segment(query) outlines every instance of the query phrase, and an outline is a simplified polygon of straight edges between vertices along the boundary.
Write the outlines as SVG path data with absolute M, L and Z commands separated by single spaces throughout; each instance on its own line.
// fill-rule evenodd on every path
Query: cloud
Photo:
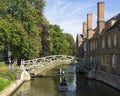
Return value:
M 55 3 L 51 5 L 51 9 L 50 7 L 46 8 L 45 13 L 45 15 L 50 22 L 50 23 L 55 24 L 56 24 L 60 25 L 64 32 L 65 32 L 69 33 L 73 35 L 74 39 L 76 38 L 77 33 L 82 33 L 80 32 L 82 28 L 82 22 L 83 22 L 80 15 L 82 14 L 82 11 L 86 10 L 88 8 L 92 7 L 93 5 L 94 4 L 90 5 L 89 4 L 89 2 L 84 3 L 76 2 L 64 2 L 67 0 L 62 1 L 64 0 L 51 0 Z M 84 6 L 87 4 L 88 6 Z
M 82 25 L 83 21 L 87 21 L 87 13 L 92 13 L 93 15 L 93 28 L 95 28 L 97 24 L 96 21 L 97 23 L 97 1 L 93 2 L 93 0 L 88 0 L 83 2 L 82 0 L 47 0 L 47 1 L 44 14 L 45 14 L 46 17 L 51 24 L 56 24 L 60 25 L 64 32 L 65 32 L 69 33 L 73 35 L 74 39 L 76 39 L 76 36 L 79 32 L 79 34 L 82 33 Z M 118 13 L 118 11 L 116 12 L 109 13 L 106 9 L 105 16 L 105 20 L 111 19 L 110 18 Z M 111 0 L 108 2 L 109 3 Z

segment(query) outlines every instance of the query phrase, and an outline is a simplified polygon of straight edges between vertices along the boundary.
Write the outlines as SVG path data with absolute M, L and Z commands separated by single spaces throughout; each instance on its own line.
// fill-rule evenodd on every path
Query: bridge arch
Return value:
M 48 56 L 34 59 L 30 60 L 23 60 L 21 64 L 21 66 L 25 69 L 30 69 L 28 70 L 35 69 L 45 66 L 48 66 L 52 64 L 52 65 L 57 64 L 69 64 L 74 63 L 75 58 L 73 56 L 65 55 L 50 55 L 52 56 Z

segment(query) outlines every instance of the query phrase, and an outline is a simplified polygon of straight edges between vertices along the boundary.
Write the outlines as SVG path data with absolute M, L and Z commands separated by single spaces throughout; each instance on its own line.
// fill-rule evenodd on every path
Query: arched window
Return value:
M 112 66 L 115 67 L 116 67 L 117 60 L 117 56 L 115 55 L 113 55 L 112 58 Z
M 108 47 L 111 47 L 111 36 L 109 34 L 108 39 Z
M 105 48 L 105 38 L 103 38 L 102 41 L 102 48 Z
M 117 44 L 117 37 L 115 33 L 114 35 L 114 46 L 118 45 Z

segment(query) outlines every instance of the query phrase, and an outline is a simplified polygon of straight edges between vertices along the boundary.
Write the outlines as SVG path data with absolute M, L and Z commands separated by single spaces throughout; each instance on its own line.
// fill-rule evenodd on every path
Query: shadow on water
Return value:
M 120 96 L 120 91 L 117 90 L 101 82 L 94 80 L 90 80 L 86 79 L 86 77 L 82 74 L 77 74 L 76 78 L 77 76 L 76 83 L 77 83 L 76 90 L 76 95 L 79 96 Z

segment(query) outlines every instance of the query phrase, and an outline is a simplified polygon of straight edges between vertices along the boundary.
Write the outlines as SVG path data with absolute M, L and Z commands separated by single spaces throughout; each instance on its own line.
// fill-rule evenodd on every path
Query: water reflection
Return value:
M 43 78 L 39 78 L 35 80 L 27 82 L 26 82 L 11 96 L 120 96 L 120 92 L 100 82 L 95 81 L 91 80 L 87 80 L 84 75 L 77 74 L 76 76 L 75 71 L 75 66 L 73 65 L 66 65 L 62 66 L 59 66 L 50 71 L 46 72 L 49 74 L 46 74 Z M 67 77 L 68 85 L 68 91 L 66 92 L 59 92 L 58 90 L 58 86 L 63 77 L 58 76 L 57 74 L 59 70 L 59 68 L 62 68 L 65 72 L 65 76 Z
M 76 84 L 77 82 L 76 91 L 76 95 L 79 96 L 120 96 L 120 92 L 117 90 L 105 84 L 94 80 L 90 80 L 86 79 L 84 75 L 80 74 L 76 74 L 79 75 L 77 77 Z
M 48 72 L 47 71 L 48 75 L 47 73 L 43 78 L 38 78 L 37 80 L 29 81 L 31 82 L 26 82 L 15 92 L 13 96 L 71 96 L 70 94 L 71 92 L 71 94 L 75 92 L 76 87 L 75 80 L 76 82 L 75 71 L 74 73 L 75 69 L 75 66 L 65 65 L 63 66 L 59 66 Z M 61 81 L 62 81 L 63 77 L 64 76 L 58 76 L 57 74 L 59 70 L 59 68 L 61 68 L 65 71 L 65 75 L 67 78 L 69 88 L 68 90 L 70 91 L 66 92 L 58 92 L 58 86 Z M 29 85 L 29 86 L 27 85 L 28 83 Z

